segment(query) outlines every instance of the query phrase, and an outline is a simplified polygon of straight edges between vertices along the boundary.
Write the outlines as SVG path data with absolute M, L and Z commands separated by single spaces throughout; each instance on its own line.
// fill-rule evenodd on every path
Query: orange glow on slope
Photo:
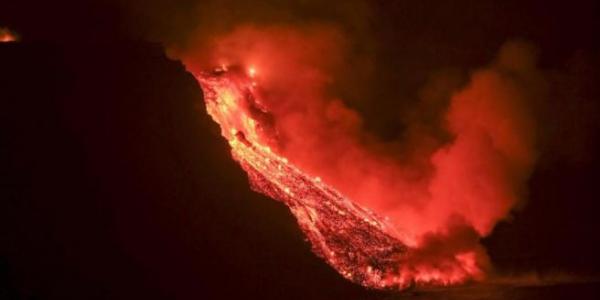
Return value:
M 228 140 L 234 158 L 248 174 L 253 189 L 285 203 L 296 217 L 299 224 L 311 243 L 314 252 L 346 278 L 367 287 L 383 289 L 402 289 L 414 284 L 429 284 L 444 285 L 460 283 L 481 276 L 482 272 L 476 264 L 476 254 L 469 250 L 455 255 L 460 264 L 443 262 L 435 267 L 409 262 L 418 258 L 418 249 L 412 248 L 398 238 L 393 226 L 369 210 L 357 204 L 317 177 L 300 169 L 271 147 L 276 135 L 261 121 L 261 116 L 270 114 L 258 101 L 259 91 L 251 76 L 254 72 L 242 72 L 236 67 L 222 67 L 210 72 L 204 72 L 196 76 L 204 91 L 206 108 L 213 120 L 220 124 L 222 135 Z

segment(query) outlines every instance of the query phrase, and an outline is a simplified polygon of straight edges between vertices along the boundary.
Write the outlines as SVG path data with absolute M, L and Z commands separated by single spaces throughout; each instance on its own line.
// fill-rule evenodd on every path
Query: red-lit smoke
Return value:
M 339 72 L 352 72 L 352 67 L 345 64 L 345 40 L 343 34 L 331 27 L 314 25 L 297 28 L 272 26 L 268 27 L 243 26 L 207 41 L 192 43 L 188 50 L 174 52 L 193 73 L 219 66 L 240 65 L 252 67 L 261 90 L 260 102 L 273 116 L 267 123 L 272 134 L 268 145 L 307 173 L 317 176 L 352 200 L 384 217 L 394 228 L 394 236 L 413 249 L 400 267 L 404 275 L 418 282 L 457 282 L 452 277 L 482 279 L 489 264 L 485 250 L 479 243 L 480 238 L 489 235 L 497 223 L 506 218 L 523 196 L 525 183 L 536 159 L 534 123 L 527 112 L 527 101 L 538 96 L 535 92 L 539 82 L 532 51 L 527 45 L 515 42 L 504 45 L 497 58 L 488 66 L 472 73 L 469 82 L 451 96 L 440 123 L 451 139 L 439 140 L 432 136 L 385 142 L 364 129 L 361 116 L 338 99 L 331 88 Z M 364 99 L 377 106 L 377 99 Z

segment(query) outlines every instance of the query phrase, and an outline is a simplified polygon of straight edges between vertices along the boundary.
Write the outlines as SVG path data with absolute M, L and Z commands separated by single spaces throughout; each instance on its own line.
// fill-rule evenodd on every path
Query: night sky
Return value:
M 218 15 L 226 20 L 223 26 L 209 21 L 215 1 L 150 1 L 70 3 L 63 0 L 55 2 L 18 1 L 0 6 L 0 27 L 8 27 L 21 35 L 21 42 L 0 44 L 0 299 L 395 299 L 398 295 L 367 290 L 344 279 L 312 253 L 289 210 L 283 204 L 251 191 L 245 174 L 230 157 L 228 145 L 221 137 L 219 128 L 204 111 L 201 88 L 180 62 L 167 58 L 165 45 L 180 45 L 195 27 L 200 33 L 227 26 L 228 20 L 293 23 L 316 20 L 337 23 L 356 38 L 352 48 L 357 57 L 368 52 L 372 58 L 368 75 L 361 75 L 368 67 L 357 65 L 357 73 L 340 77 L 342 87 L 364 79 L 366 88 L 346 91 L 347 104 L 363 114 L 367 128 L 384 139 L 402 138 L 405 128 L 397 109 L 417 105 L 420 91 L 435 74 L 451 74 L 450 86 L 463 86 L 470 71 L 488 64 L 506 41 L 519 38 L 537 47 L 539 65 L 547 78 L 549 97 L 534 106 L 539 128 L 539 160 L 528 182 L 528 199 L 484 241 L 498 274 L 508 278 L 535 274 L 546 280 L 562 278 L 561 285 L 494 296 L 523 299 L 576 297 L 593 299 L 599 295 L 600 247 L 598 189 L 600 114 L 598 5 L 592 1 L 571 1 L 558 4 L 540 1 L 374 1 L 365 6 L 332 4 L 321 7 L 320 1 L 281 2 L 225 1 Z M 224 18 L 222 11 L 233 11 Z

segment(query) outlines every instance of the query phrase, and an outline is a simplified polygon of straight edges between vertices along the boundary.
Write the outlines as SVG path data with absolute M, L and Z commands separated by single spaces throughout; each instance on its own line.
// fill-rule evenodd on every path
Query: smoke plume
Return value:
M 416 137 L 385 141 L 365 129 L 360 114 L 346 105 L 335 93 L 336 74 L 353 71 L 346 63 L 348 41 L 341 30 L 329 25 L 310 24 L 302 26 L 277 25 L 263 26 L 247 25 L 239 26 L 224 34 L 207 39 L 185 51 L 176 54 L 193 73 L 214 66 L 240 64 L 254 69 L 263 94 L 259 100 L 273 116 L 271 131 L 277 133 L 272 146 L 300 168 L 328 183 L 356 202 L 384 217 L 395 229 L 394 235 L 415 250 L 407 258 L 402 268 L 416 278 L 420 276 L 446 276 L 456 268 L 478 279 L 490 265 L 479 239 L 490 234 L 498 222 L 509 217 L 511 210 L 523 200 L 525 183 L 535 162 L 535 125 L 528 111 L 528 104 L 543 95 L 543 82 L 535 66 L 535 49 L 523 42 L 507 42 L 489 65 L 472 73 L 467 84 L 439 103 L 424 104 L 418 110 L 437 112 L 436 130 L 443 133 L 444 139 L 420 129 L 421 121 L 409 126 Z M 377 105 L 377 98 L 368 100 Z

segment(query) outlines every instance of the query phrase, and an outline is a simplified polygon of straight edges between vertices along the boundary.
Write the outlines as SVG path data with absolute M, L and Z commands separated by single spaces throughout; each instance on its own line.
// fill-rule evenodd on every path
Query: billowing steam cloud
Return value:
M 311 24 L 302 26 L 239 26 L 224 34 L 205 39 L 183 51 L 173 52 L 194 72 L 216 66 L 238 64 L 255 67 L 263 96 L 260 100 L 273 115 L 270 130 L 277 134 L 271 146 L 302 169 L 322 179 L 358 203 L 385 217 L 395 230 L 394 235 L 404 243 L 417 250 L 407 256 L 402 268 L 417 280 L 422 276 L 451 277 L 456 269 L 474 278 L 480 278 L 489 265 L 485 251 L 479 243 L 480 238 L 490 234 L 496 224 L 507 217 L 524 196 L 524 186 L 536 160 L 534 123 L 528 112 L 528 102 L 541 96 L 542 80 L 535 67 L 535 52 L 529 45 L 519 42 L 510 42 L 504 45 L 496 58 L 489 66 L 473 72 L 467 85 L 452 94 L 442 107 L 430 107 L 438 113 L 439 131 L 444 133 L 444 138 L 415 129 L 421 136 L 393 141 L 384 141 L 365 130 L 361 116 L 338 98 L 333 87 L 338 73 L 352 71 L 352 66 L 346 64 L 345 46 L 348 42 L 342 32 L 331 26 Z M 378 105 L 377 99 L 368 99 L 374 105 Z

